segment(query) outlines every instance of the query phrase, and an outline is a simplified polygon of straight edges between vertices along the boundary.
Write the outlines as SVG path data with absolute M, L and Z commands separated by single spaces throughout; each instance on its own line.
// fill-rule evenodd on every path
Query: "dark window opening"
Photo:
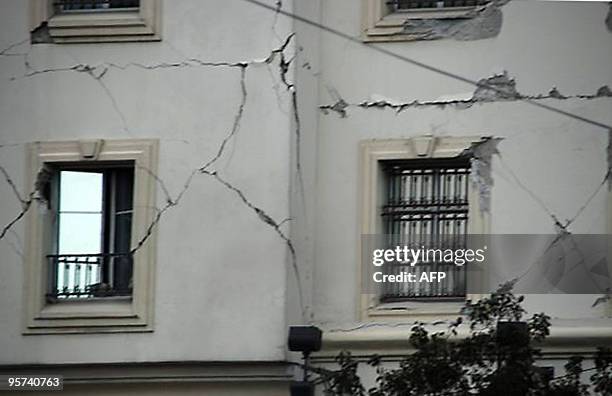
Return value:
M 396 0 L 386 3 L 398 10 L 398 11 L 415 10 L 442 9 L 448 9 L 466 7 L 473 7 L 487 4 L 491 0 L 440 0 L 436 1 L 426 0 Z
M 414 249 L 465 249 L 468 223 L 468 202 L 470 159 L 465 157 L 449 159 L 442 159 L 383 161 L 382 165 L 386 180 L 385 203 L 381 209 L 388 248 L 399 246 L 407 246 Z M 413 272 L 419 279 L 423 272 L 441 271 L 446 273 L 446 278 L 441 282 L 393 283 L 384 283 L 381 300 L 385 302 L 404 300 L 457 299 L 465 297 L 466 291 L 466 275 L 465 268 L 438 260 L 419 264 L 413 267 L 404 263 L 389 263 L 385 268 L 386 273 L 396 275 L 405 272 Z
M 140 1 L 138 0 L 58 0 L 53 2 L 56 12 L 60 13 L 64 12 L 85 11 L 121 10 L 129 10 L 138 9 Z
M 95 163 L 95 168 L 89 165 L 79 164 L 71 164 L 55 167 L 53 172 L 51 200 L 50 205 L 55 217 L 54 237 L 52 243 L 52 254 L 47 256 L 49 268 L 49 288 L 48 297 L 52 299 L 65 298 L 82 298 L 124 296 L 132 296 L 132 287 L 133 259 L 130 251 L 133 207 L 134 164 L 122 163 Z

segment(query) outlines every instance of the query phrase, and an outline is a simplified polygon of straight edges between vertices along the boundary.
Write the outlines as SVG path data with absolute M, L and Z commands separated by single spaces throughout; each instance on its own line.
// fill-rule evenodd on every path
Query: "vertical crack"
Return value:
M 232 127 L 228 135 L 222 141 L 215 156 L 199 169 L 202 172 L 208 169 L 212 165 L 220 159 L 223 154 L 227 144 L 235 135 L 238 132 L 243 115 L 247 99 L 246 76 L 247 64 L 240 64 L 240 78 L 241 100 L 237 113 L 236 113 Z

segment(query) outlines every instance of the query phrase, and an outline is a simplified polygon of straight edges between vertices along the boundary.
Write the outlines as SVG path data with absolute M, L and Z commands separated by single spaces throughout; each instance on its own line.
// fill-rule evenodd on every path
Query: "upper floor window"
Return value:
M 41 26 L 48 28 L 48 36 L 53 43 L 93 42 L 142 41 L 155 41 L 160 40 L 161 19 L 161 0 L 29 0 L 31 3 L 30 30 L 35 33 Z M 32 42 L 37 42 L 34 36 Z
M 54 0 L 54 5 L 56 12 L 60 13 L 64 12 L 85 11 L 99 10 L 100 11 L 125 10 L 137 10 L 140 2 L 139 0 Z
M 435 1 L 427 0 L 396 0 L 388 2 L 389 5 L 394 6 L 397 11 L 425 10 L 426 9 L 446 9 L 478 6 L 487 4 L 490 0 L 433 0 Z
M 405 246 L 416 249 L 457 249 L 466 248 L 469 205 L 468 197 L 470 160 L 465 157 L 448 159 L 402 160 L 383 161 L 382 165 L 385 176 L 386 199 L 381 211 L 388 247 Z M 419 279 L 423 272 L 444 272 L 447 276 L 440 282 L 396 283 L 383 283 L 384 288 L 381 293 L 381 301 L 386 302 L 403 300 L 460 299 L 466 296 L 466 278 L 465 267 L 439 261 L 431 261 L 413 268 L 408 264 L 393 262 L 387 264 L 386 273 L 394 275 L 412 271 Z
M 450 37 L 460 40 L 473 40 L 492 37 L 498 34 L 501 28 L 501 4 L 487 0 L 362 0 L 363 23 L 362 30 L 362 37 L 364 41 L 400 41 L 429 40 Z M 481 24 L 488 29 L 474 29 L 475 24 Z

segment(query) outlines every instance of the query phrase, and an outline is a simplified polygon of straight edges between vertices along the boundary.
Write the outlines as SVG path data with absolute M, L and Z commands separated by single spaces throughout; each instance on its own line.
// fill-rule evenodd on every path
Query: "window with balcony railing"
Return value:
M 383 225 L 389 247 L 406 246 L 416 249 L 465 249 L 468 225 L 468 199 L 470 159 L 463 157 L 447 159 L 403 160 L 382 161 L 383 168 L 386 178 L 386 200 L 382 208 Z M 420 263 L 412 268 L 408 263 L 388 263 L 385 271 L 389 274 L 398 274 L 404 272 L 414 272 L 419 279 L 422 272 L 441 271 L 446 272 L 446 278 L 441 282 L 395 283 L 385 283 L 380 300 L 386 302 L 411 299 L 420 300 L 445 299 L 449 300 L 464 298 L 466 294 L 466 273 L 464 267 L 457 266 L 452 263 L 438 262 Z
M 52 174 L 50 204 L 56 215 L 54 243 L 54 251 L 47 256 L 49 283 L 47 298 L 51 300 L 131 296 L 132 292 L 132 255 L 130 251 L 133 205 L 134 166 L 128 163 L 113 163 L 90 165 L 79 163 L 63 166 L 56 166 Z

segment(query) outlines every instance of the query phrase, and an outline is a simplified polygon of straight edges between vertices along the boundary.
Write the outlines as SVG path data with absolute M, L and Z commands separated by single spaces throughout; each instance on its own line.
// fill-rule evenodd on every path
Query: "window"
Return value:
M 458 314 L 466 298 L 479 298 L 471 293 L 488 276 L 485 272 L 470 271 L 450 263 L 430 261 L 412 271 L 445 271 L 448 277 L 442 283 L 372 283 L 372 276 L 376 270 L 367 251 L 368 242 L 375 240 L 391 248 L 401 245 L 418 248 L 457 249 L 465 247 L 468 235 L 487 234 L 489 226 L 488 212 L 482 211 L 480 192 L 470 179 L 472 159 L 465 154 L 473 145 L 487 140 L 480 137 L 443 137 L 421 136 L 404 139 L 362 141 L 360 147 L 361 247 L 359 299 L 361 320 L 381 319 L 385 317 L 420 316 L 453 317 Z M 384 272 L 392 275 L 407 271 L 402 268 L 402 262 L 381 267 Z
M 96 164 L 94 168 L 83 162 L 82 164 L 58 166 L 53 172 L 52 182 L 56 187 L 57 195 L 49 197 L 50 204 L 57 222 L 52 254 L 47 255 L 51 288 L 46 296 L 51 303 L 57 299 L 72 298 L 130 297 L 132 293 L 132 278 L 131 229 L 134 171 L 133 164 L 110 163 L 106 164 Z
M 51 40 L 55 43 L 90 42 L 141 41 L 156 41 L 160 39 L 161 16 L 161 0 L 31 0 L 31 31 L 35 30 L 46 23 Z
M 466 248 L 466 242 L 469 206 L 468 201 L 470 159 L 465 157 L 449 159 L 406 160 L 385 161 L 381 163 L 385 177 L 386 201 L 381 211 L 388 248 L 407 246 L 416 249 L 423 247 L 427 249 L 455 249 Z M 425 265 L 415 266 L 418 279 L 424 271 L 444 271 L 447 276 L 441 283 L 384 283 L 381 298 L 382 302 L 401 301 L 407 299 L 460 299 L 466 296 L 466 277 L 465 268 L 442 262 L 430 262 Z M 385 270 L 389 274 L 398 274 L 408 271 L 413 272 L 409 265 L 393 263 Z
M 53 3 L 56 14 L 57 13 L 80 11 L 105 10 L 129 10 L 134 11 L 138 9 L 139 5 L 139 0 L 61 0 L 57 0 Z
M 393 6 L 394 6 L 397 11 L 406 11 L 430 9 L 446 9 L 466 7 L 473 7 L 479 5 L 485 5 L 490 0 L 436 0 L 432 1 L 426 0 L 396 0 L 386 3 Z
M 441 32 L 449 32 L 460 31 L 460 25 L 462 21 L 474 18 L 486 8 L 491 0 L 362 0 L 362 10 L 363 14 L 362 23 L 363 41 L 409 41 L 426 39 L 427 40 L 444 37 Z M 439 24 L 438 29 L 432 29 L 432 22 Z
M 41 142 L 31 144 L 29 148 L 29 185 L 35 185 L 41 199 L 36 210 L 30 210 L 27 215 L 26 232 L 27 241 L 24 284 L 26 319 L 24 334 L 98 332 L 152 331 L 153 294 L 155 259 L 155 229 L 148 230 L 156 214 L 155 203 L 156 180 L 151 176 L 157 170 L 157 140 L 98 140 L 93 141 Z M 145 235 L 149 236 L 140 244 Z

